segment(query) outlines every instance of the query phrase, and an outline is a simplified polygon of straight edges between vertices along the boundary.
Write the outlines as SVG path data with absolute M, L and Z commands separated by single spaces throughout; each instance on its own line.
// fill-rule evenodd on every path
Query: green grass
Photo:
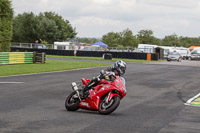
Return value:
M 105 61 L 113 61 L 114 62 L 118 60 L 122 60 L 126 62 L 135 62 L 139 63 L 152 62 L 156 62 L 154 61 L 141 60 L 133 59 L 126 59 L 118 58 L 114 58 L 111 60 L 105 60 L 101 57 L 87 57 L 73 56 L 61 56 L 51 55 L 47 55 L 47 57 L 63 58 L 75 59 L 84 60 L 90 60 Z
M 101 63 L 85 62 L 69 61 L 64 61 L 52 60 L 48 60 L 47 59 L 46 64 L 24 64 L 6 65 L 0 65 L 0 76 L 16 75 L 23 74 L 37 73 L 44 72 L 56 71 L 65 70 L 69 70 L 82 68 L 95 67 L 102 66 L 106 66 L 111 65 L 106 63 Z

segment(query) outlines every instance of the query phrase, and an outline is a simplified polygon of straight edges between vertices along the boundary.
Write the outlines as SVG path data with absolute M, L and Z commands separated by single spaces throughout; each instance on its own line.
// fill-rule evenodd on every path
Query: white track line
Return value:
M 200 93 L 190 99 L 185 103 L 185 105 L 194 106 L 198 106 L 196 105 L 191 105 L 190 103 L 200 96 Z M 198 107 L 200 107 L 199 105 Z
M 0 84 L 14 84 L 21 83 L 25 83 L 23 82 L 0 82 Z

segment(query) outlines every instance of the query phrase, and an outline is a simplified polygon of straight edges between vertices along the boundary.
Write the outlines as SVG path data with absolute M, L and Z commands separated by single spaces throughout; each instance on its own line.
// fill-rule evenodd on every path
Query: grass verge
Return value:
M 11 75 L 28 74 L 35 73 L 48 72 L 54 71 L 69 70 L 83 68 L 93 67 L 106 66 L 111 65 L 106 63 L 101 63 L 85 62 L 69 61 L 52 60 L 48 60 L 47 59 L 46 64 L 22 64 L 8 65 L 4 65 L 0 66 L 0 76 L 7 76 Z
M 83 60 L 91 60 L 106 61 L 113 61 L 114 62 L 118 60 L 122 60 L 126 62 L 134 62 L 141 63 L 152 62 L 156 62 L 154 61 L 141 60 L 133 59 L 126 59 L 118 58 L 114 58 L 111 60 L 105 60 L 101 57 L 87 57 L 73 56 L 61 56 L 51 55 L 47 55 L 47 57 L 62 58 L 76 59 Z

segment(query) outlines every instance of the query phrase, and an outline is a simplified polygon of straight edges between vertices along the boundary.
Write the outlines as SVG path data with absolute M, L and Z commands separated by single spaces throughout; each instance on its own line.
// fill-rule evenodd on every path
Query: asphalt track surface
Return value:
M 0 133 L 200 133 L 200 108 L 198 107 L 187 106 L 183 103 L 200 92 L 200 67 L 187 66 L 152 63 L 127 63 L 127 71 L 125 75 L 126 83 L 128 94 L 121 102 L 116 111 L 109 115 L 99 115 L 98 112 L 92 111 L 79 110 L 75 112 L 70 112 L 65 109 L 64 104 L 66 97 L 72 92 L 71 85 L 73 81 L 80 83 L 80 77 L 90 78 L 99 74 L 99 71 L 104 68 L 94 68 L 68 71 L 52 73 L 46 73 L 40 74 L 5 77 L 0 77 Z

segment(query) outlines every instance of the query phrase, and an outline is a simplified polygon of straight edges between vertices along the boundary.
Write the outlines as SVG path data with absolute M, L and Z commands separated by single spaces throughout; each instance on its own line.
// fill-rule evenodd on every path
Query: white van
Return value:
M 159 46 L 158 45 L 148 44 L 138 44 L 138 49 L 140 52 L 149 53 L 154 53 L 155 52 L 155 48 Z
M 181 49 L 176 49 L 176 52 L 180 53 L 180 55 L 181 55 L 183 60 L 188 59 L 186 60 L 191 60 L 191 53 L 189 49 L 187 48 L 179 48 Z
M 200 48 L 195 48 L 195 49 L 191 51 L 191 59 L 194 60 L 200 59 Z

